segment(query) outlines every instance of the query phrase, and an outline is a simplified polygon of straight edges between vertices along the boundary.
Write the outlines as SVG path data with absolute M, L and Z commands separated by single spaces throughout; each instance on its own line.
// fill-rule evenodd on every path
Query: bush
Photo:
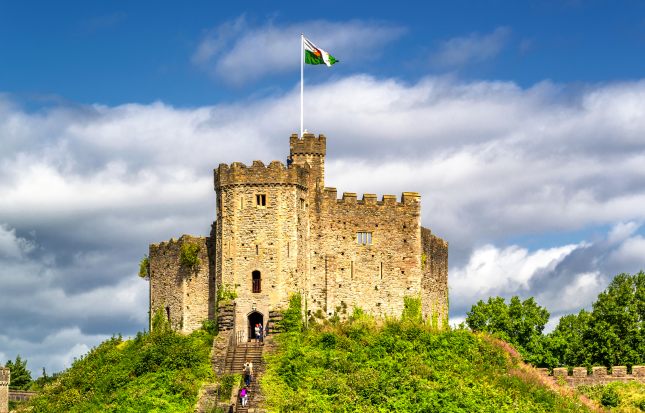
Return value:
M 201 265 L 201 261 L 198 256 L 201 248 L 198 244 L 187 242 L 182 244 L 180 254 L 180 264 L 192 270 L 196 270 Z
M 601 404 L 606 407 L 617 407 L 620 403 L 620 397 L 617 391 L 612 387 L 607 386 L 603 391 L 601 398 Z
M 302 298 L 299 293 L 295 293 L 290 296 L 289 301 L 289 305 L 287 309 L 283 315 L 283 319 L 280 321 L 279 326 L 283 331 L 288 332 L 298 332 L 302 331 L 303 326 L 302 313 Z
M 277 353 L 267 356 L 267 370 L 261 380 L 267 399 L 268 411 L 313 412 L 463 412 L 467 411 L 488 412 L 588 412 L 573 400 L 558 395 L 541 384 L 536 378 L 528 377 L 517 370 L 506 352 L 480 336 L 465 330 L 438 332 L 427 324 L 389 319 L 380 324 L 373 318 L 356 308 L 346 322 L 319 324 L 310 329 L 276 336 L 279 346 Z M 408 320 L 417 320 L 414 301 L 410 301 Z
M 139 277 L 143 278 L 148 279 L 150 274 L 149 267 L 149 258 L 147 255 L 143 255 L 145 256 L 140 260 L 139 267 L 139 271 L 138 273 Z
M 186 337 L 167 328 L 162 316 L 156 313 L 154 321 L 156 327 L 152 332 L 138 333 L 134 339 L 125 341 L 120 337 L 114 337 L 104 342 L 76 361 L 52 383 L 45 385 L 40 394 L 28 403 L 33 413 L 50 412 L 136 412 L 167 411 L 172 412 L 193 411 L 201 384 L 215 380 L 210 361 L 210 353 L 213 336 L 199 329 Z
M 217 298 L 218 302 L 222 301 L 235 300 L 237 297 L 237 293 L 233 287 L 227 284 L 222 284 L 217 290 Z

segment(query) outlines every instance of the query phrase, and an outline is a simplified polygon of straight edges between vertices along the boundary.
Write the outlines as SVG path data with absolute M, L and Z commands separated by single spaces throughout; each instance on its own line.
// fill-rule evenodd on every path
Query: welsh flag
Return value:
M 330 66 L 339 61 L 331 55 L 325 51 L 315 46 L 310 40 L 303 36 L 304 46 L 304 53 L 305 51 L 304 61 L 305 63 L 314 65 L 323 64 Z

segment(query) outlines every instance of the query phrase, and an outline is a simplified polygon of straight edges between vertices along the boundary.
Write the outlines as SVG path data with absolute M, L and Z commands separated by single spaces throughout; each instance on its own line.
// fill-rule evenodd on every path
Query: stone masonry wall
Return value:
M 645 366 L 632 366 L 632 373 L 628 375 L 626 366 L 613 366 L 609 375 L 605 366 L 601 367 L 592 367 L 592 371 L 589 375 L 586 367 L 574 367 L 572 370 L 572 375 L 569 375 L 568 368 L 554 368 L 552 377 L 556 380 L 559 378 L 564 379 L 570 386 L 575 387 L 582 385 L 591 385 L 606 384 L 618 381 L 622 382 L 637 381 L 645 383 Z M 543 375 L 548 375 L 548 369 L 539 369 Z
M 338 200 L 335 188 L 325 188 L 319 207 L 319 227 L 314 232 L 313 248 L 311 258 L 311 274 L 309 286 L 308 309 L 312 314 L 320 310 L 327 316 L 337 313 L 341 318 L 352 312 L 352 307 L 359 307 L 371 314 L 377 315 L 400 316 L 403 309 L 403 297 L 419 295 L 421 287 L 420 195 L 416 193 L 404 193 L 399 203 L 394 195 L 384 195 L 380 202 L 374 194 L 365 194 L 359 201 L 354 193 L 344 193 L 342 198 Z M 358 243 L 357 236 L 359 232 L 371 233 L 371 244 Z
M 216 270 L 226 288 L 234 288 L 237 294 L 236 305 L 236 331 L 247 331 L 248 315 L 256 311 L 261 314 L 263 323 L 267 323 L 270 309 L 287 306 L 289 293 L 303 288 L 306 252 L 307 248 L 303 243 L 308 225 L 308 216 L 305 209 L 306 199 L 307 170 L 293 165 L 288 168 L 278 162 L 272 162 L 266 169 L 261 162 L 255 160 L 252 167 L 234 163 L 230 168 L 220 164 L 215 181 L 218 199 L 218 236 L 221 241 L 221 249 L 217 250 L 219 266 Z M 260 292 L 253 292 L 253 280 L 252 275 L 256 270 L 260 273 Z M 258 203 L 257 196 L 263 196 L 264 206 Z
M 338 200 L 336 188 L 324 188 L 324 168 L 327 138 L 307 133 L 302 137 L 291 135 L 288 165 L 273 160 L 268 166 L 258 160 L 249 167 L 241 163 L 222 164 L 213 172 L 217 202 L 216 219 L 209 238 L 184 236 L 179 240 L 150 245 L 151 311 L 168 308 L 173 328 L 186 332 L 199 327 L 204 318 L 216 319 L 216 289 L 222 286 L 238 293 L 234 303 L 219 320 L 223 328 L 235 328 L 237 334 L 247 331 L 249 316 L 260 314 L 265 325 L 272 319 L 276 320 L 287 305 L 290 293 L 301 292 L 309 316 L 316 314 L 346 317 L 356 306 L 375 316 L 401 316 L 405 296 L 421 296 L 423 316 L 441 326 L 446 322 L 448 311 L 448 244 L 420 225 L 420 194 L 405 191 L 399 201 L 392 195 L 384 195 L 379 201 L 375 194 L 364 194 L 359 200 L 355 193 L 346 193 Z M 204 264 L 193 274 L 179 264 L 179 251 L 183 242 L 195 242 L 202 246 L 200 256 Z M 253 272 L 260 272 L 261 291 L 253 292 Z M 362 243 L 357 240 L 357 233 L 369 234 L 372 242 Z
M 0 413 L 7 413 L 9 410 L 8 406 L 9 400 L 10 370 L 4 367 L 0 367 Z
M 434 323 L 440 328 L 448 325 L 448 243 L 442 239 L 432 234 L 430 229 L 421 227 L 422 249 L 422 293 L 421 297 L 423 312 Z
M 150 308 L 153 316 L 157 310 L 161 310 L 165 316 L 170 315 L 170 322 L 173 329 L 186 333 L 190 332 L 201 327 L 201 322 L 213 316 L 213 300 L 214 294 L 211 290 L 215 284 L 209 282 L 210 277 L 209 270 L 211 261 L 208 254 L 207 238 L 184 235 L 178 240 L 171 239 L 170 241 L 150 245 L 149 253 L 150 267 Z M 187 243 L 198 244 L 200 248 L 198 255 L 201 263 L 195 271 L 180 264 L 181 246 Z

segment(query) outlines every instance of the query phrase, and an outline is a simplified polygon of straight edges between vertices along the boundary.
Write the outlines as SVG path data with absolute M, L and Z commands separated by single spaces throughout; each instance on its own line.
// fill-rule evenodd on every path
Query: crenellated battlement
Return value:
M 296 185 L 306 189 L 309 170 L 309 166 L 291 165 L 287 166 L 281 162 L 277 161 L 273 161 L 267 166 L 262 162 L 256 159 L 250 167 L 240 162 L 235 162 L 229 165 L 225 164 L 220 164 L 214 172 L 214 181 L 216 189 L 232 185 L 272 185 L 281 184 Z
M 613 366 L 610 373 L 605 366 L 597 366 L 591 368 L 591 372 L 585 367 L 573 367 L 570 372 L 568 368 L 564 367 L 560 368 L 554 368 L 551 376 L 555 379 L 565 380 L 569 384 L 574 387 L 581 385 L 586 385 L 605 384 L 617 381 L 639 381 L 645 383 L 645 366 L 632 366 L 632 372 L 628 375 L 628 370 L 626 366 Z M 537 369 L 545 376 L 549 376 L 548 369 L 544 368 Z
M 0 367 L 0 386 L 8 386 L 10 381 L 10 369 L 4 367 Z
M 337 189 L 332 187 L 325 187 L 323 193 L 323 200 L 329 202 L 334 202 L 338 204 L 357 205 L 399 206 L 403 206 L 420 207 L 420 194 L 416 192 L 403 192 L 399 202 L 396 196 L 387 194 L 382 195 L 380 202 L 376 194 L 366 193 L 362 195 L 361 199 L 358 198 L 356 193 L 344 192 L 341 198 L 338 198 L 337 193 Z
M 203 320 L 218 320 L 219 327 L 234 330 L 232 336 L 238 343 L 254 338 L 254 325 L 259 323 L 270 327 L 288 304 L 290 294 L 300 291 L 312 314 L 330 317 L 358 305 L 370 314 L 381 317 L 397 316 L 402 313 L 406 296 L 421 297 L 423 318 L 437 328 L 448 325 L 448 244 L 421 225 L 421 195 L 417 192 L 404 192 L 400 195 L 342 192 L 325 187 L 326 136 L 306 132 L 301 136 L 293 133 L 289 139 L 290 150 L 285 161 L 241 163 L 237 162 L 215 165 L 213 180 L 216 198 L 215 209 L 216 220 L 208 237 L 185 236 L 150 245 L 148 257 L 148 279 L 150 283 L 150 314 L 162 313 L 174 329 L 185 333 L 199 329 Z M 222 297 L 230 294 L 236 298 L 227 298 L 228 307 L 218 306 Z
M 292 134 L 290 137 L 290 155 L 318 155 L 325 156 L 326 152 L 326 138 L 322 133 L 317 137 L 311 133 L 304 133 L 303 137 L 299 138 L 297 134 Z

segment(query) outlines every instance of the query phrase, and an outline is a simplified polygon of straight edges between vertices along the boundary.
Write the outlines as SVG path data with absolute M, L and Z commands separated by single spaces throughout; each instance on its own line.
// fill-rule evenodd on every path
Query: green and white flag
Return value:
M 315 46 L 310 40 L 303 36 L 304 46 L 304 63 L 315 65 L 322 64 L 329 66 L 339 61 L 327 52 Z

